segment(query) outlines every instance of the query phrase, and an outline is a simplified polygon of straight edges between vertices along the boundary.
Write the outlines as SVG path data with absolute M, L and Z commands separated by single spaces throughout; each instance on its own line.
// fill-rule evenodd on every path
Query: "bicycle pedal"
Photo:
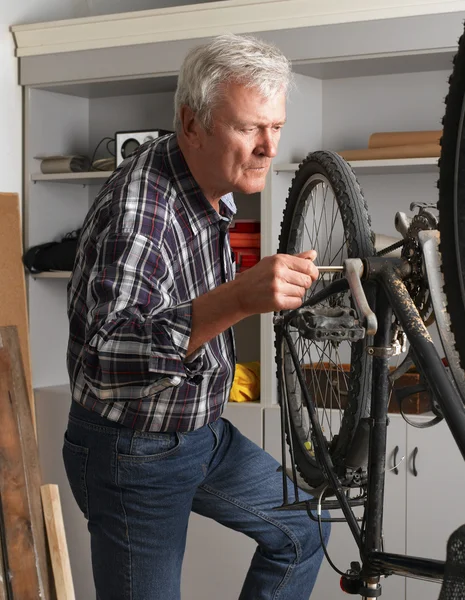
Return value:
M 355 310 L 348 307 L 306 307 L 298 311 L 298 313 L 292 323 L 306 339 L 342 341 L 346 340 L 355 341 L 365 338 L 365 328 L 360 325 Z

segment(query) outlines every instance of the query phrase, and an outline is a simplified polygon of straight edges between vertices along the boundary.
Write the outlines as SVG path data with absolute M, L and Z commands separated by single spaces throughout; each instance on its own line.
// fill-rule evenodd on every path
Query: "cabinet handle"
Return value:
M 394 465 L 393 469 L 392 469 L 395 475 L 398 475 L 399 472 L 397 464 L 397 456 L 399 451 L 399 447 L 397 444 L 393 452 L 393 461 Z
M 397 456 L 399 451 L 399 447 L 397 444 L 393 451 L 393 464 L 394 466 L 390 469 L 388 470 L 394 472 L 395 475 L 398 475 L 399 472 L 398 467 L 402 462 L 405 458 L 405 454 L 397 463 Z
M 418 447 L 415 447 L 412 453 L 412 470 L 413 474 L 415 477 L 418 476 L 418 472 L 416 466 L 416 459 L 418 452 Z

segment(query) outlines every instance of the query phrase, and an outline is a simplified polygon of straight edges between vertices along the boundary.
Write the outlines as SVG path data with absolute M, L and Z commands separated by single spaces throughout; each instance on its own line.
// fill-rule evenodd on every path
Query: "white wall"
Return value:
M 15 192 L 22 195 L 22 92 L 18 83 L 18 62 L 14 55 L 14 42 L 8 27 L 12 25 L 56 20 L 154 8 L 158 8 L 195 3 L 191 0 L 14 0 L 0 0 L 0 7 L 0 138 L 3 142 L 0 152 L 0 192 Z M 197 3 L 209 0 L 196 0 Z
M 14 42 L 8 27 L 13 24 L 69 18 L 86 15 L 83 11 L 84 5 L 83 0 L 18 0 L 11 2 L 3 0 L 0 4 L 0 88 L 2 92 L 0 96 L 0 138 L 3 142 L 0 154 L 0 191 L 22 193 L 22 92 L 20 87 L 17 83 L 18 77 L 18 64 L 14 54 Z
M 0 192 L 21 192 L 21 91 L 17 83 L 17 68 L 16 61 L 13 57 L 13 41 L 6 25 L 3 20 L 5 8 L 2 4 L 0 8 L 0 63 L 2 67 L 0 71 L 0 88 L 2 92 L 0 96 L 0 139 L 4 140 L 0 154 Z
M 323 144 L 326 149 L 341 150 L 367 148 L 370 134 L 381 131 L 438 130 L 442 128 L 441 120 L 445 110 L 444 99 L 448 90 L 449 71 L 436 71 L 329 80 L 323 83 Z M 368 205 L 374 232 L 398 237 L 394 224 L 395 211 L 403 211 L 410 215 L 410 202 L 437 202 L 437 172 L 405 175 L 358 175 Z

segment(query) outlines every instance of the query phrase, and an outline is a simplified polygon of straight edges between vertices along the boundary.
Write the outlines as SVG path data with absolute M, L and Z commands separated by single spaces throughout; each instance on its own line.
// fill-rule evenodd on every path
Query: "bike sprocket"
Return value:
M 415 304 L 423 321 L 428 325 L 432 322 L 433 318 L 431 296 L 424 272 L 423 261 L 423 256 L 418 236 L 419 231 L 437 229 L 438 225 L 436 217 L 425 207 L 420 207 L 419 213 L 413 216 L 409 227 L 401 255 L 411 265 L 411 276 L 405 282 L 407 289 Z M 413 205 L 411 210 L 417 206 Z

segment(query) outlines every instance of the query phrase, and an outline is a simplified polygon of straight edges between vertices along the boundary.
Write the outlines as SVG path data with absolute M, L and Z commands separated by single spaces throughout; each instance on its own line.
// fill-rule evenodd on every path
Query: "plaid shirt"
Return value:
M 204 196 L 189 170 L 173 134 L 143 145 L 113 173 L 98 195 L 84 222 L 72 276 L 68 286 L 68 312 L 70 327 L 67 362 L 73 400 L 109 419 L 135 429 L 147 431 L 187 431 L 196 429 L 219 418 L 227 401 L 234 374 L 235 354 L 233 334 L 231 328 L 212 339 L 186 359 L 186 353 L 191 333 L 192 300 L 234 277 L 228 228 L 236 209 L 231 194 L 221 198 L 219 215 Z

